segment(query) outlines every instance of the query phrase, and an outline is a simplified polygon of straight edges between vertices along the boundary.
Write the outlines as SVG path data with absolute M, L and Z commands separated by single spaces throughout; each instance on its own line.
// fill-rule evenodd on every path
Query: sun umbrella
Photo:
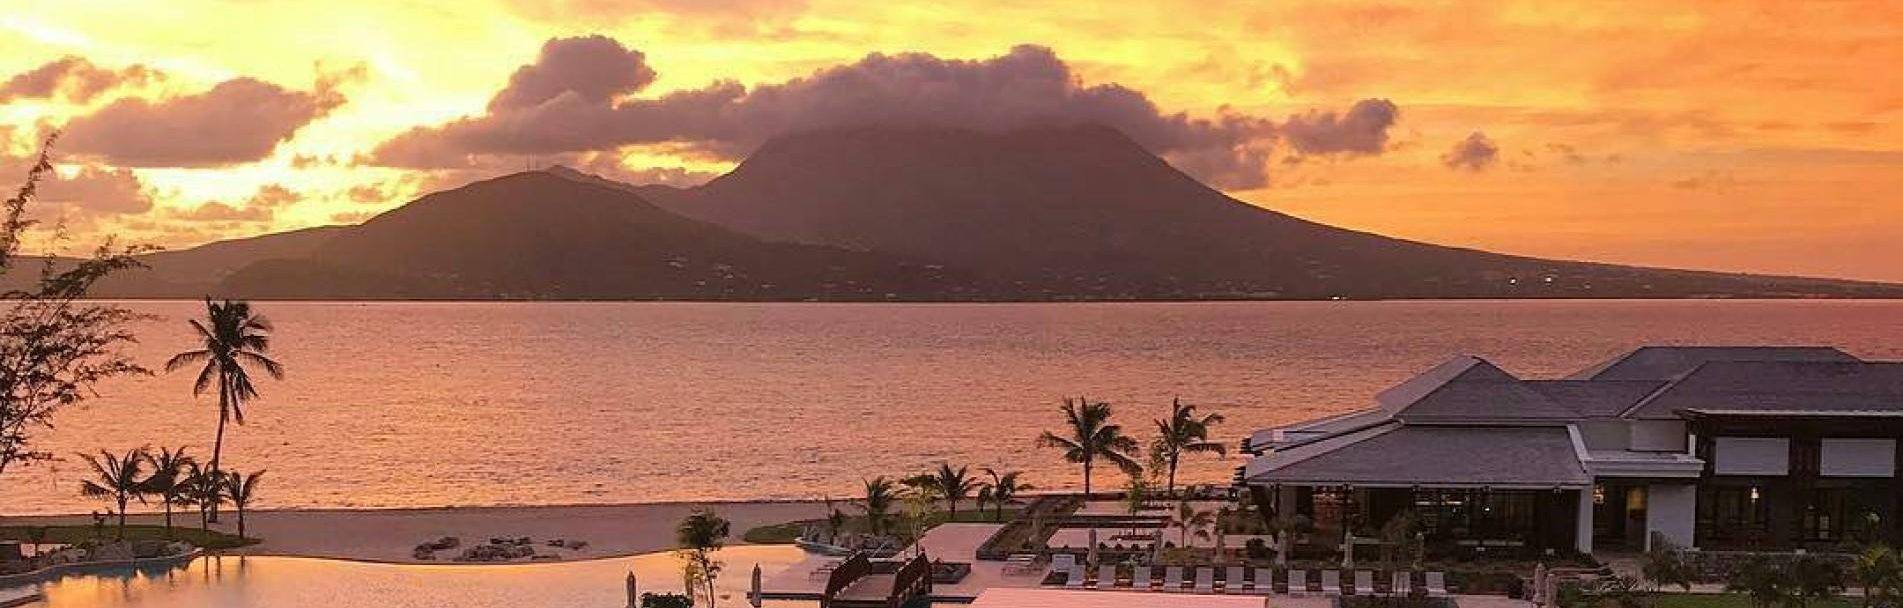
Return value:
M 756 563 L 752 571 L 751 584 L 751 588 L 748 596 L 750 604 L 755 608 L 760 608 L 762 604 L 762 568 Z

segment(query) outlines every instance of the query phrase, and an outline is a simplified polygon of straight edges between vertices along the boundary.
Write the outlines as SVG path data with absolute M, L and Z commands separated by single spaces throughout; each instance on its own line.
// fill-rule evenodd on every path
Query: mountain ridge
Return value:
M 1719 297 L 1903 297 L 1903 284 L 1654 268 L 1536 258 L 1406 240 L 1321 224 L 1237 200 L 1198 182 L 1109 127 L 1083 125 L 989 132 L 936 128 L 861 127 L 804 132 L 770 140 L 730 172 L 696 188 L 628 184 L 562 167 L 512 174 L 426 195 L 358 224 L 239 239 L 146 256 L 159 280 L 115 279 L 102 294 L 191 297 L 194 291 L 246 297 L 522 299 L 612 299 L 1073 300 Z M 188 270 L 213 275 L 186 284 Z

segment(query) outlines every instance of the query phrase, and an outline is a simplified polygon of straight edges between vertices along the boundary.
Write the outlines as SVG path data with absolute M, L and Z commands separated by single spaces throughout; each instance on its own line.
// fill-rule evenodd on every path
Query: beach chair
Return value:
M 1132 583 L 1132 589 L 1142 591 L 1148 591 L 1152 589 L 1154 583 L 1152 575 L 1151 566 L 1147 565 L 1136 565 L 1133 570 Z
M 1290 569 L 1287 574 L 1287 592 L 1292 596 L 1298 597 L 1307 595 L 1308 590 L 1307 575 L 1306 571 L 1298 569 Z
M 1050 572 L 1057 573 L 1068 574 L 1072 566 L 1076 565 L 1076 555 L 1065 553 L 1058 553 L 1051 556 L 1050 565 Z
M 1341 583 L 1340 572 L 1336 570 L 1323 570 L 1320 575 L 1321 583 L 1321 593 L 1325 596 L 1334 596 L 1341 595 L 1342 590 Z
M 1200 593 L 1208 594 L 1214 592 L 1214 569 L 1210 567 L 1198 567 L 1195 576 L 1195 592 Z
M 1411 571 L 1397 571 L 1392 574 L 1392 581 L 1391 594 L 1398 596 L 1407 596 L 1411 594 L 1412 590 L 1412 575 Z
M 1374 595 L 1373 575 L 1372 571 L 1358 570 L 1353 573 L 1353 595 L 1366 597 Z
M 1180 566 L 1167 566 L 1165 570 L 1165 574 L 1163 586 L 1163 591 L 1181 591 L 1184 580 L 1182 569 Z
M 1244 592 L 1247 586 L 1245 579 L 1244 581 L 1245 568 L 1238 566 L 1230 566 L 1226 568 L 1225 577 L 1222 588 L 1222 592 L 1226 594 L 1239 594 Z
M 1261 595 L 1270 595 L 1274 593 L 1275 589 L 1273 578 L 1273 569 L 1265 567 L 1259 567 L 1254 570 L 1254 578 L 1251 586 L 1249 589 L 1250 593 Z
M 1449 594 L 1445 584 L 1445 578 L 1444 573 L 1437 571 L 1425 572 L 1425 589 L 1428 596 L 1433 597 L 1443 597 Z
M 1079 590 L 1085 587 L 1085 569 L 1083 565 L 1079 564 L 1071 564 L 1066 571 L 1068 572 L 1065 587 Z

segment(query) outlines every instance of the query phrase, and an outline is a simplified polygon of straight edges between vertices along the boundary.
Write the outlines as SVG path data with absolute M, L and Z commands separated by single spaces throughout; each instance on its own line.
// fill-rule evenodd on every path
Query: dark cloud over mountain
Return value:
M 278 184 L 266 184 L 239 206 L 217 201 L 209 201 L 188 210 L 172 210 L 171 216 L 176 219 L 201 222 L 267 222 L 273 219 L 277 210 L 304 200 L 302 196 Z
M 118 69 L 103 68 L 80 56 L 65 56 L 28 71 L 13 76 L 0 85 L 0 105 L 20 99 L 49 99 L 59 96 L 76 103 L 86 103 L 112 89 L 122 86 L 141 86 L 164 77 L 160 71 L 137 64 Z
M 1481 171 L 1491 167 L 1498 159 L 1499 147 L 1483 133 L 1476 131 L 1454 145 L 1441 156 L 1442 163 L 1449 168 L 1458 170 Z
M 155 100 L 135 98 L 120 99 L 91 114 L 75 118 L 65 126 L 67 150 L 77 155 L 94 157 L 114 165 L 140 167 L 205 167 L 229 165 L 261 160 L 301 128 L 343 103 L 344 99 L 335 89 L 335 83 L 322 78 L 314 91 L 297 91 L 247 77 L 225 81 L 202 93 Z
M 1387 100 L 1363 100 L 1343 114 L 1318 111 L 1292 117 L 1285 126 L 1263 117 L 1226 109 L 1210 119 L 1163 111 L 1142 92 L 1115 84 L 1083 85 L 1076 73 L 1049 48 L 1026 45 L 986 60 L 948 60 L 922 53 L 872 54 L 854 63 L 822 69 L 802 78 L 748 88 L 730 80 L 646 98 L 635 98 L 655 77 L 641 55 L 606 37 L 551 39 L 533 64 L 521 68 L 490 102 L 487 113 L 438 126 L 413 128 L 374 149 L 367 161 L 390 166 L 433 169 L 474 167 L 482 155 L 548 155 L 665 142 L 685 143 L 726 158 L 739 158 L 769 138 L 790 133 L 849 126 L 928 126 L 1000 131 L 1036 126 L 1094 123 L 1115 127 L 1152 150 L 1221 187 L 1254 187 L 1264 184 L 1269 153 L 1286 129 L 1290 144 L 1304 154 L 1376 154 L 1383 150 L 1397 111 Z
M 153 208 L 153 200 L 144 185 L 132 170 L 82 163 L 63 172 L 57 171 L 45 175 L 39 187 L 37 202 L 48 204 L 54 216 L 132 214 L 145 212 Z M 12 182 L 22 181 L 39 159 L 35 155 L 17 156 L 0 153 L 0 179 Z M 15 137 L 13 129 L 0 128 L 0 150 L 11 144 Z
M 493 97 L 487 107 L 490 112 L 532 108 L 569 93 L 590 104 L 605 104 L 621 93 L 639 90 L 652 83 L 656 75 L 640 52 L 627 49 L 610 38 L 597 36 L 551 40 L 545 44 L 536 63 L 524 66 L 513 73 L 507 86 Z

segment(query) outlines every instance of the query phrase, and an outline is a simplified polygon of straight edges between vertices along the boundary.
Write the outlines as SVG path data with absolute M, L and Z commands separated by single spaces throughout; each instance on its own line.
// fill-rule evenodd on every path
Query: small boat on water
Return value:
M 842 557 L 852 554 L 853 550 L 842 546 L 834 545 L 802 537 L 794 539 L 794 544 L 805 551 L 822 555 L 836 557 Z

